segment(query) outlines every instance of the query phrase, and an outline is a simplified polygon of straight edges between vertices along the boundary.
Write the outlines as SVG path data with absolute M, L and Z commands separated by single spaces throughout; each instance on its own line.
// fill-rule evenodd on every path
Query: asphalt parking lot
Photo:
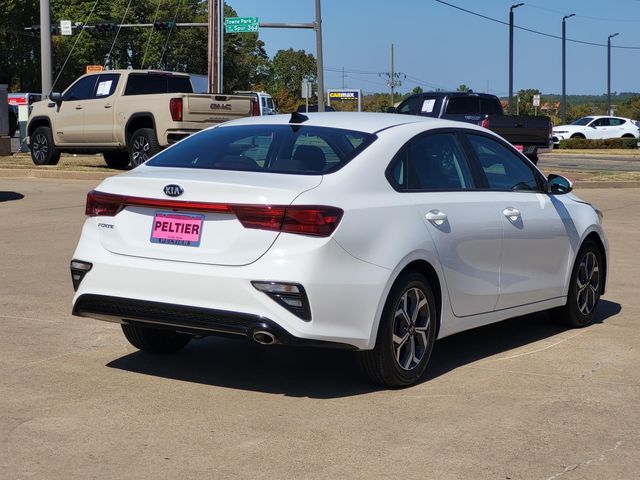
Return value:
M 191 344 L 179 354 L 161 358 L 137 352 L 125 340 L 118 325 L 70 316 L 72 290 L 68 265 L 83 223 L 85 194 L 97 181 L 0 178 L 0 324 L 0 479 L 133 478 L 424 478 L 447 479 L 636 479 L 640 470 L 640 303 L 637 274 L 640 269 L 640 189 L 589 189 L 577 193 L 603 210 L 612 253 L 608 287 L 595 325 L 582 330 L 567 330 L 553 323 L 545 314 L 526 316 L 438 341 L 428 374 L 419 385 L 404 390 L 384 391 L 365 384 L 348 352 L 265 347 L 243 341 L 211 338 Z

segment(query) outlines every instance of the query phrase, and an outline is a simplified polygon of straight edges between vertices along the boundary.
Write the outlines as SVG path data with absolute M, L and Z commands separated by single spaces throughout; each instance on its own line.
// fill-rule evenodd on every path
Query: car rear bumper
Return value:
M 208 335 L 235 335 L 253 339 L 256 332 L 268 332 L 273 336 L 275 344 L 322 347 L 345 349 L 355 349 L 350 345 L 341 343 L 306 339 L 293 336 L 275 322 L 265 317 L 249 314 L 165 303 L 135 300 L 127 298 L 88 294 L 83 294 L 77 300 L 73 308 L 73 315 L 96 318 L 117 323 L 131 324 L 182 331 L 201 336 Z
M 135 321 L 191 329 L 200 334 L 228 333 L 248 336 L 261 322 L 278 333 L 287 344 L 318 343 L 341 344 L 361 349 L 373 348 L 375 341 L 374 330 L 391 272 L 387 269 L 356 259 L 347 253 L 333 240 L 282 234 L 263 256 L 251 264 L 240 266 L 225 266 L 163 260 L 116 254 L 102 248 L 92 222 L 88 220 L 73 258 L 91 263 L 92 267 L 80 283 L 74 299 L 73 314 L 117 322 Z M 303 285 L 310 306 L 311 320 L 304 320 L 252 285 L 252 281 L 287 282 Z M 155 305 L 154 309 L 136 310 L 135 305 Z M 162 308 L 173 312 L 169 321 L 165 318 Z M 200 311 L 196 317 L 186 313 Z

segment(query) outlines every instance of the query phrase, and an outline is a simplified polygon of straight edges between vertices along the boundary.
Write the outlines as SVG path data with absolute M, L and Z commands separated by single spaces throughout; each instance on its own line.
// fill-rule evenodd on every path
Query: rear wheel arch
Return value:
M 637 138 L 636 136 L 630 133 L 623 134 L 621 138 L 633 138 L 633 139 Z
M 384 291 L 384 296 L 380 298 L 380 303 L 374 325 L 371 333 L 373 341 L 370 348 L 374 347 L 377 336 L 384 305 L 391 291 L 400 278 L 410 272 L 415 272 L 423 275 L 431 287 L 435 298 L 436 315 L 437 319 L 436 338 L 437 340 L 440 329 L 443 309 L 443 293 L 442 288 L 443 284 L 436 270 L 428 260 L 424 259 L 413 259 L 401 268 L 397 268 L 388 283 Z
M 128 147 L 130 139 L 134 132 L 142 128 L 148 128 L 153 129 L 157 136 L 157 132 L 156 128 L 155 119 L 152 113 L 148 112 L 141 112 L 135 114 L 130 117 L 126 125 L 125 130 L 125 145 Z

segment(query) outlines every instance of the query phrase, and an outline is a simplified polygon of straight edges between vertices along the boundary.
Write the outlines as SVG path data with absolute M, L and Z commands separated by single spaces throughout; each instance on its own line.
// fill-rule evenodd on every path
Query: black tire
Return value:
M 122 330 L 127 339 L 132 345 L 140 350 L 152 353 L 163 354 L 174 353 L 186 346 L 190 342 L 191 336 L 173 331 L 140 326 L 128 324 L 121 324 Z
M 16 132 L 18 128 L 18 120 L 13 110 L 9 110 L 9 119 L 8 117 L 9 123 L 9 137 L 12 138 L 14 137 Z
M 135 168 L 143 163 L 154 155 L 162 150 L 160 146 L 154 129 L 150 128 L 142 128 L 135 131 L 128 141 L 128 150 L 131 168 Z
M 32 162 L 36 165 L 56 165 L 59 161 L 60 157 L 60 153 L 56 148 L 54 144 L 51 131 L 49 127 L 42 126 L 35 129 L 30 138 L 30 146 Z
M 603 273 L 604 265 L 600 248 L 591 240 L 587 240 L 580 249 L 572 270 L 566 305 L 552 310 L 551 314 L 557 320 L 571 327 L 578 328 L 586 327 L 592 323 L 597 309 L 602 289 Z
M 108 151 L 103 153 L 104 160 L 108 167 L 115 169 L 124 169 L 128 166 L 130 162 L 129 153 L 126 151 Z
M 431 288 L 424 276 L 416 272 L 409 272 L 399 277 L 390 292 L 383 311 L 374 349 L 357 353 L 358 362 L 364 374 L 375 384 L 386 387 L 405 387 L 416 383 L 425 371 L 433 349 L 437 324 L 437 313 L 434 296 Z M 419 307 L 418 314 L 414 320 L 408 319 L 408 309 L 412 314 L 424 299 L 426 303 Z M 408 301 L 404 303 L 405 296 Z M 397 341 L 406 339 L 402 342 Z
M 581 139 L 585 139 L 586 137 L 582 134 L 576 133 L 578 134 L 572 134 L 570 138 L 572 139 L 577 138 Z
M 528 155 L 527 158 L 535 165 L 537 165 L 539 158 L 537 154 L 533 155 Z

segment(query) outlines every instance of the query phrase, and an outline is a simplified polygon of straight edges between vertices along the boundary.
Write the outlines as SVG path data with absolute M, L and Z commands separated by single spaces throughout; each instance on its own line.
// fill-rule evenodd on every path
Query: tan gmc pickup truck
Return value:
M 27 128 L 27 141 L 30 147 L 32 160 L 37 165 L 57 165 L 61 153 L 101 153 L 109 167 L 115 168 L 136 167 L 164 148 L 204 128 L 236 118 L 259 115 L 259 106 L 253 96 L 241 95 L 194 94 L 189 76 L 185 74 L 145 70 L 113 70 L 83 75 L 63 93 L 52 93 L 49 99 L 33 104 Z

